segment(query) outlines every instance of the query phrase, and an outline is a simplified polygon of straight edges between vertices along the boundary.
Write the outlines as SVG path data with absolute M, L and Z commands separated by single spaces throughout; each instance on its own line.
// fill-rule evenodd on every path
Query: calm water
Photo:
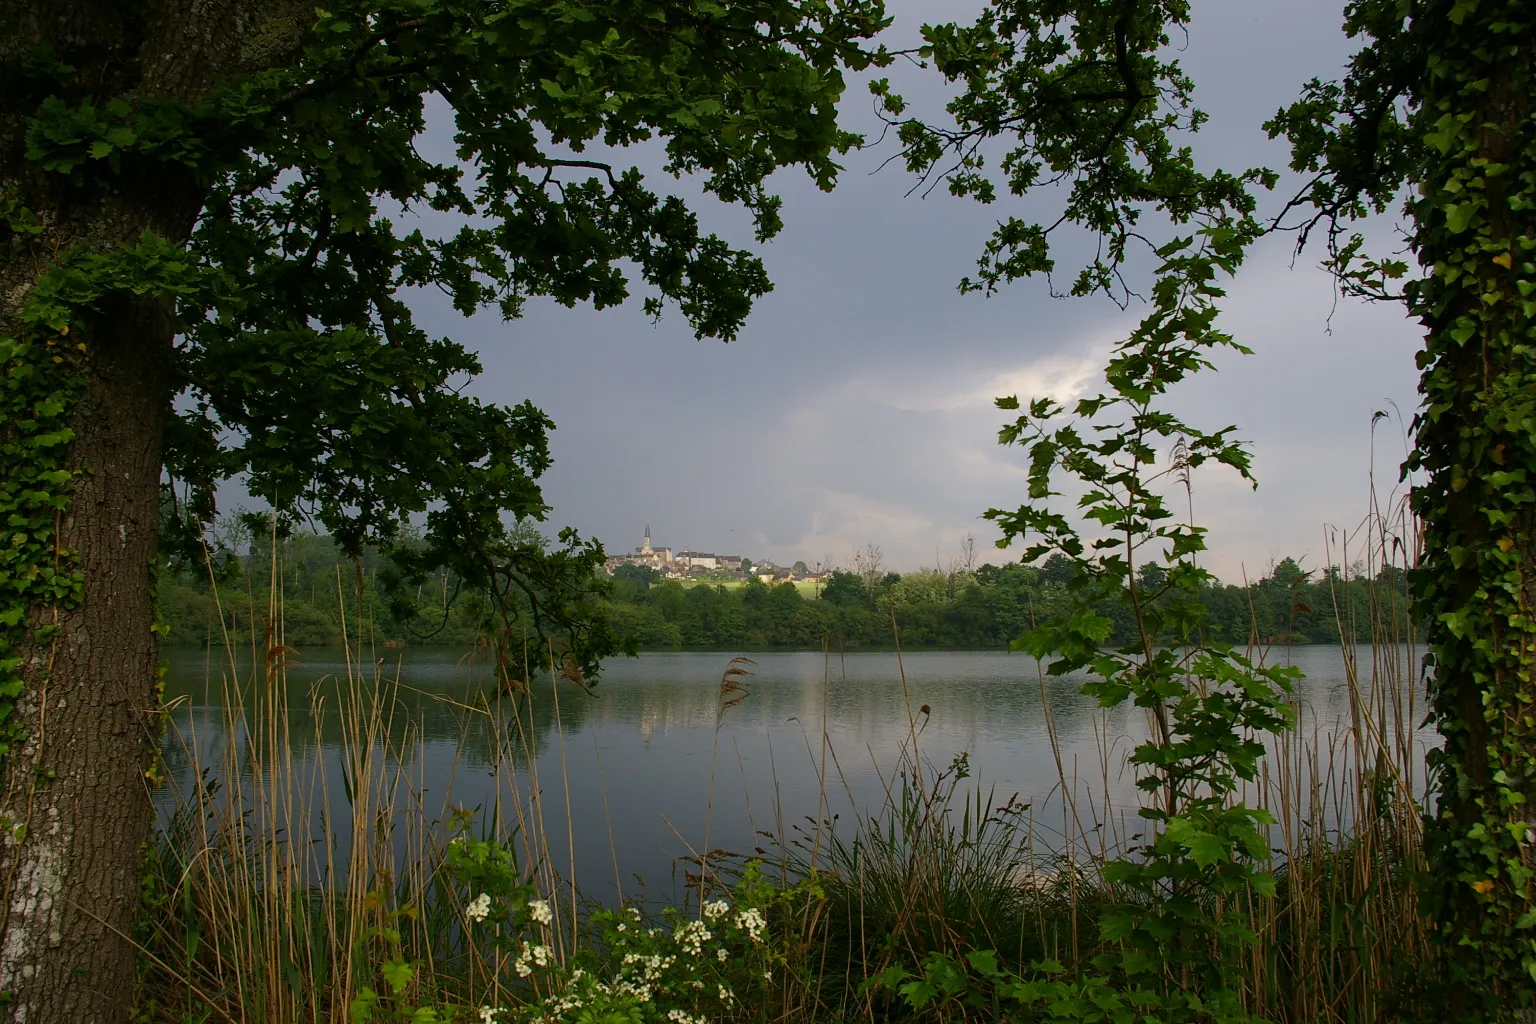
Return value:
M 581 886 L 595 897 L 612 897 L 617 875 L 628 895 L 643 881 L 651 896 L 674 894 L 676 859 L 704 846 L 708 811 L 708 846 L 745 854 L 773 844 L 761 834 L 812 836 L 816 819 L 837 817 L 843 832 L 851 815 L 878 808 L 915 730 L 923 758 L 940 768 L 966 753 L 972 780 L 997 801 L 1027 803 L 1042 843 L 1059 842 L 1067 810 L 1047 720 L 1047 706 L 1058 737 L 1061 767 L 1082 819 L 1115 821 L 1136 807 L 1136 793 L 1124 757 L 1147 732 L 1146 715 L 1133 707 L 1101 711 L 1067 679 L 1040 679 L 1034 660 L 1002 652 L 925 652 L 904 655 L 905 687 L 895 653 L 869 652 L 825 659 L 820 653 L 755 653 L 746 698 L 726 712 L 715 740 L 720 681 L 730 657 L 717 653 L 655 653 L 609 662 L 593 695 L 567 682 L 555 694 L 547 681 L 515 720 L 512 700 L 495 705 L 496 724 L 514 736 L 519 722 L 533 754 L 530 764 L 521 741 L 499 748 L 489 716 L 468 709 L 490 691 L 487 667 L 460 651 L 413 649 L 389 654 L 377 673 L 400 684 L 389 689 L 394 724 L 374 749 L 391 748 L 402 769 L 395 805 L 434 821 L 456 806 L 485 812 L 498 802 L 510 808 L 513 787 L 526 798 L 529 770 L 539 778 L 551 856 L 564 875 L 572 869 L 567 829 L 575 838 L 574 870 Z M 343 816 L 350 787 L 336 680 L 348 676 L 343 650 L 311 649 L 289 664 L 286 691 L 275 696 L 282 713 L 232 727 L 224 681 L 230 668 L 195 654 L 171 655 L 170 695 L 181 696 L 166 751 L 173 783 L 163 798 L 166 810 L 189 791 L 200 767 L 211 778 L 233 756 L 249 778 L 255 736 L 286 727 L 305 788 L 311 842 L 338 841 L 326 824 Z M 1346 740 L 1351 707 L 1343 657 L 1337 649 L 1310 646 L 1282 654 L 1308 674 L 1301 688 L 1302 732 L 1328 750 Z M 1370 649 L 1359 655 L 1369 679 Z M 1412 720 L 1423 718 L 1421 697 Z

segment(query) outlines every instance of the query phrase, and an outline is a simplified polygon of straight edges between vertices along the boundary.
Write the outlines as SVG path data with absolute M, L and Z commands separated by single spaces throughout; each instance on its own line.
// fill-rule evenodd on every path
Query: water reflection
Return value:
M 462 652 L 412 648 L 364 669 L 367 687 L 347 687 L 348 663 L 342 650 L 306 650 L 289 665 L 282 692 L 259 687 L 232 694 L 225 681 L 249 671 L 195 657 L 172 657 L 167 689 L 186 700 L 176 708 L 166 759 L 172 781 L 161 802 L 166 812 L 220 765 L 236 764 L 241 778 L 272 777 L 251 758 L 278 731 L 289 737 L 287 772 L 304 781 L 308 798 L 258 824 L 309 837 L 315 867 L 344 862 L 353 833 L 339 826 L 359 786 L 358 751 L 388 752 L 395 771 L 374 781 L 395 802 L 395 813 L 440 822 L 456 806 L 505 821 L 542 809 L 552 862 L 596 897 L 633 892 L 641 879 L 652 893 L 672 891 L 677 859 L 706 846 L 746 853 L 769 845 L 763 834 L 785 835 L 834 816 L 843 822 L 879 807 L 914 736 L 925 758 L 940 767 L 964 752 L 975 783 L 1027 805 L 1042 843 L 1073 833 L 1071 817 L 1107 824 L 1099 839 L 1112 843 L 1138 800 L 1124 757 L 1148 733 L 1145 712 L 1128 707 L 1104 711 L 1078 692 L 1078 679 L 1042 677 L 1034 660 L 1000 652 L 920 652 L 899 661 L 893 653 L 755 655 L 748 699 L 727 711 L 716 735 L 719 682 L 730 657 L 713 653 L 656 653 L 609 663 L 595 692 L 546 680 L 526 696 L 498 694 L 484 662 Z M 1288 656 L 1308 674 L 1300 690 L 1301 732 L 1319 750 L 1340 757 L 1353 720 L 1345 662 L 1335 648 L 1299 648 Z M 377 735 L 352 735 L 342 706 L 362 699 L 387 710 Z M 1422 718 L 1422 699 L 1405 693 L 1399 717 L 1374 727 L 1387 732 Z M 255 713 L 234 721 L 227 708 L 245 702 Z M 400 835 L 394 852 L 407 857 L 414 841 Z M 1433 737 L 1420 731 L 1413 740 L 1421 750 Z

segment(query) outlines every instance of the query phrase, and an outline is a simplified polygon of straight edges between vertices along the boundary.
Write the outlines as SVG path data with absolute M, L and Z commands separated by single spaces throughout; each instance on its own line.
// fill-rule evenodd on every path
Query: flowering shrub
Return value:
M 572 961 L 581 964 L 565 972 L 552 969 L 543 975 L 551 995 L 520 1009 L 529 1024 L 700 1024 L 734 1014 L 740 1006 L 738 989 L 753 997 L 771 980 L 776 955 L 768 944 L 767 917 L 761 904 L 767 891 L 756 865 L 750 865 L 732 900 L 706 900 L 695 917 L 667 909 L 659 924 L 648 922 L 636 907 L 595 912 L 587 923 L 591 943 L 578 950 Z
M 353 1024 L 388 1021 L 434 1024 L 463 1021 L 481 1024 L 703 1024 L 733 1014 L 740 1005 L 738 989 L 753 994 L 771 981 L 776 954 L 768 947 L 769 927 L 764 907 L 773 890 L 755 864 L 748 865 L 731 899 L 706 900 L 695 917 L 668 908 L 658 922 L 647 920 L 637 907 L 596 911 L 576 929 L 557 930 L 557 910 L 520 879 L 512 853 L 504 844 L 460 838 L 450 843 L 445 866 L 462 906 L 462 935 L 467 953 L 482 958 L 492 973 L 490 991 L 478 1007 L 416 991 L 419 965 L 391 954 L 378 966 L 380 985 L 362 988 L 350 1007 Z M 392 926 L 374 934 L 388 952 L 399 948 L 399 933 Z

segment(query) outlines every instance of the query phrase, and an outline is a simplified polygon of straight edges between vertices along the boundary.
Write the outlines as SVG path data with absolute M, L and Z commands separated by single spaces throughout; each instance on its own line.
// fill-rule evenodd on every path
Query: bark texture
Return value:
M 60 620 L 63 635 L 49 647 L 29 651 L 36 679 L 17 706 L 29 739 L 5 767 L 4 811 L 24 826 L 23 839 L 7 843 L 1 855 L 6 884 L 0 952 L 0 989 L 11 993 L 16 1022 L 121 1021 L 133 988 L 134 950 L 125 937 L 131 932 L 152 808 L 143 773 L 152 750 L 156 668 L 150 574 L 156 548 L 161 447 L 171 330 L 169 311 L 143 301 L 121 304 L 82 333 L 88 338 L 89 385 L 76 417 L 75 457 L 84 469 L 62 524 L 61 546 L 78 553 L 85 580 L 85 602 Z
M 134 987 L 135 953 L 130 941 L 152 811 L 144 773 L 153 754 L 158 705 L 151 583 L 157 544 L 163 429 L 171 398 L 174 312 L 165 302 L 116 295 L 74 324 L 68 340 L 85 342 L 85 388 L 74 418 L 73 464 L 82 471 L 59 527 L 60 545 L 73 553 L 84 578 L 84 602 L 56 620 L 63 630 L 50 644 L 23 651 L 25 690 L 16 707 L 27 741 L 0 764 L 0 815 L 25 827 L 11 830 L 0 849 L 0 988 L 9 1019 L 27 1024 L 114 1024 L 128 1019 Z M 168 0 L 121 4 L 100 0 L 5 0 L 0 5 L 0 189 L 18 198 L 44 222 L 41 235 L 0 237 L 0 333 L 15 333 L 20 312 L 37 281 L 71 250 L 107 251 L 135 243 L 146 230 L 173 241 L 188 238 L 203 202 L 196 179 L 175 167 L 127 161 L 110 177 L 98 169 L 81 182 L 41 172 L 26 159 L 25 130 L 37 103 L 56 89 L 100 107 L 116 97 L 196 101 L 223 78 L 292 59 L 313 10 L 290 0 Z M 36 82 L 20 73 L 25 61 L 45 46 L 75 69 L 68 83 Z M 34 609 L 33 621 L 55 622 L 53 609 Z

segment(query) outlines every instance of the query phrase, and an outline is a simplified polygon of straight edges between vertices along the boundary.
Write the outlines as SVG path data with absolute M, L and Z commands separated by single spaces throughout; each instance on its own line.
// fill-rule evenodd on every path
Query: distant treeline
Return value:
M 892 647 L 894 621 L 904 647 L 999 648 L 1067 602 L 1071 567 L 1059 556 L 1038 567 L 1015 564 L 946 572 L 933 569 L 876 575 L 836 572 L 826 579 L 817 594 L 804 594 L 792 583 L 673 580 L 636 565 L 619 568 L 603 608 L 620 634 L 644 647 L 769 648 Z M 344 558 L 328 537 L 301 535 L 280 542 L 275 559 L 270 544 L 250 540 L 216 589 L 206 574 L 184 570 L 163 575 L 158 595 L 170 645 L 197 646 L 229 640 L 243 644 L 270 631 L 293 647 L 340 644 L 344 630 L 374 642 L 467 646 L 478 642 L 473 595 L 461 593 L 451 578 L 441 576 L 412 589 L 417 611 L 408 621 L 397 616 L 388 597 L 386 560 L 372 553 L 356 561 Z M 1213 585 L 1204 592 L 1212 638 L 1235 643 L 1338 643 L 1341 631 L 1368 642 L 1373 621 L 1402 617 L 1405 591 L 1400 571 L 1387 570 L 1370 579 L 1337 568 L 1308 573 L 1289 557 L 1249 586 Z M 1116 605 L 1101 610 L 1128 639 L 1130 623 Z M 1140 572 L 1149 594 L 1160 584 L 1158 566 L 1146 565 Z
M 892 646 L 896 628 L 903 646 L 967 648 L 1002 647 L 1068 601 L 1069 564 L 1058 556 L 1041 566 L 983 565 L 971 572 L 944 572 L 933 569 L 869 578 L 847 572 L 833 573 L 816 598 L 805 598 L 792 584 L 686 585 L 638 567 L 624 567 L 618 572 L 610 606 L 620 633 L 636 637 L 643 647 L 821 647 L 823 642 L 866 647 Z M 1246 587 L 1215 584 L 1204 592 L 1211 638 L 1236 643 L 1338 643 L 1341 631 L 1363 642 L 1371 640 L 1371 617 L 1402 617 L 1405 591 L 1400 573 L 1387 572 L 1370 581 L 1336 570 L 1310 574 L 1289 557 L 1275 565 L 1269 575 Z M 1119 639 L 1129 639 L 1132 623 L 1117 604 L 1099 610 L 1113 621 Z M 1161 581 L 1157 566 L 1146 566 L 1141 574 L 1148 593 L 1155 593 Z M 1399 622 L 1394 632 L 1402 636 L 1407 624 Z

